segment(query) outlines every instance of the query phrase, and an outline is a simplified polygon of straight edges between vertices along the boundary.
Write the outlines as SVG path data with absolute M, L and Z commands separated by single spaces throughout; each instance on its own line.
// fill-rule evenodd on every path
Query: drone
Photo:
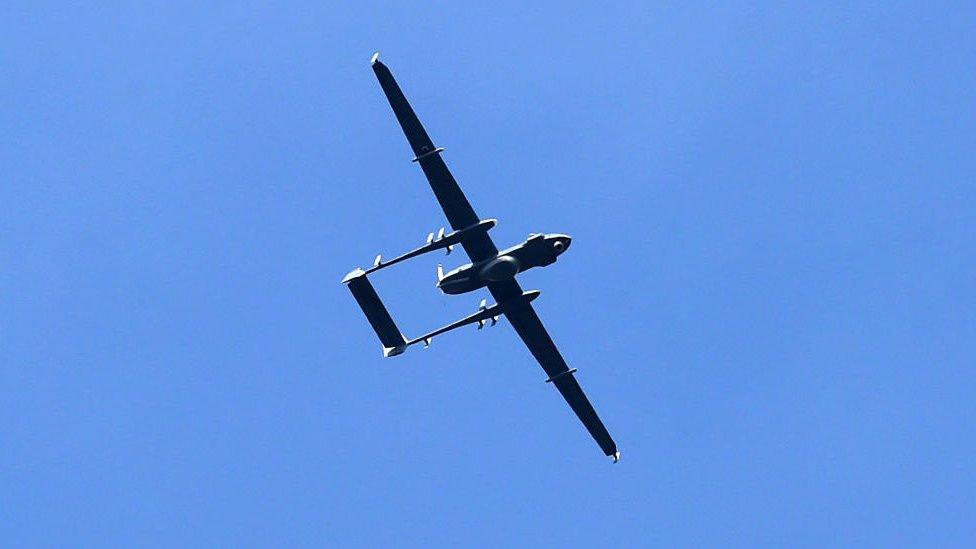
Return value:
M 572 239 L 564 234 L 533 233 L 523 242 L 500 251 L 488 234 L 498 220 L 479 218 L 441 157 L 444 148 L 435 146 L 387 66 L 381 63 L 377 52 L 369 62 L 414 153 L 413 161 L 421 167 L 453 231 L 445 234 L 445 229 L 428 234 L 425 245 L 388 260 L 377 254 L 371 268 L 356 268 L 341 280 L 350 290 L 382 344 L 384 357 L 398 356 L 417 343 L 429 347 L 434 337 L 462 327 L 476 324 L 479 330 L 489 323 L 494 326 L 502 315 L 506 318 L 548 376 L 545 381 L 555 386 L 604 453 L 616 463 L 620 456 L 615 443 L 575 378 L 576 368 L 569 368 L 531 304 L 541 293 L 537 290 L 524 291 L 516 279 L 517 274 L 530 269 L 552 265 L 569 249 Z M 490 305 L 483 299 L 477 312 L 450 324 L 414 338 L 404 337 L 368 279 L 370 274 L 424 254 L 440 250 L 450 254 L 458 244 L 465 251 L 471 262 L 445 273 L 441 264 L 437 268 L 437 288 L 447 295 L 462 294 L 486 288 L 497 302 Z

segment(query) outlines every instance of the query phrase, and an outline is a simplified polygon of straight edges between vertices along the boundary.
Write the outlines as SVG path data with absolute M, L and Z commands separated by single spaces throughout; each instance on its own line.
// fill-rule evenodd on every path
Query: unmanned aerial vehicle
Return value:
M 538 290 L 523 291 L 515 275 L 532 268 L 552 265 L 570 247 L 571 238 L 564 234 L 531 234 L 526 241 L 499 251 L 487 232 L 497 224 L 495 219 L 481 219 L 475 212 L 441 157 L 443 149 L 434 145 L 388 68 L 378 58 L 378 53 L 371 60 L 372 67 L 415 156 L 413 161 L 420 165 L 453 230 L 445 235 L 445 229 L 428 234 L 425 245 L 388 260 L 378 254 L 371 268 L 353 270 L 343 280 L 348 286 L 382 343 L 385 357 L 397 356 L 418 342 L 428 347 L 433 338 L 451 330 L 474 324 L 480 329 L 487 323 L 496 324 L 500 316 L 505 316 L 548 376 L 545 382 L 553 383 L 605 454 L 616 462 L 620 455 L 615 443 L 573 375 L 578 370 L 569 368 L 530 303 L 541 294 Z M 497 302 L 490 306 L 482 299 L 478 312 L 438 329 L 414 338 L 407 338 L 399 330 L 368 279 L 369 274 L 430 252 L 444 250 L 449 254 L 456 245 L 461 245 L 471 262 L 445 273 L 439 264 L 437 271 L 437 287 L 446 294 L 456 295 L 486 288 Z

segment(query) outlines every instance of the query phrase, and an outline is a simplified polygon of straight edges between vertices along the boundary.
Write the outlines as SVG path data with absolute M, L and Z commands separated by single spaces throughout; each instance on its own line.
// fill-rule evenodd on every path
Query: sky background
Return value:
M 891 2 L 785 7 L 774 4 L 476 4 L 108 2 L 89 7 L 6 1 L 0 9 L 0 540 L 3 546 L 667 546 L 958 546 L 976 545 L 976 288 L 973 237 L 976 232 L 976 10 L 973 3 Z M 500 247 L 519 242 L 530 232 L 568 232 L 574 245 L 557 264 L 522 275 L 523 287 L 543 290 L 535 306 L 623 453 L 617 466 L 604 457 L 505 321 L 487 330 L 463 329 L 394 359 L 384 359 L 375 335 L 340 279 L 352 268 L 413 247 L 446 223 L 367 63 L 379 49 L 480 216 L 500 219 L 492 234 Z M 403 332 L 412 336 L 473 312 L 486 292 L 444 297 L 434 289 L 436 262 L 459 266 L 461 255 L 426 256 L 372 278 Z

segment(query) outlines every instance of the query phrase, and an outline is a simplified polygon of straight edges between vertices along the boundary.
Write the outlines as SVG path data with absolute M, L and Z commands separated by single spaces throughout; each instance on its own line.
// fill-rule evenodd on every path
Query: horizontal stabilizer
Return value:
M 348 287 L 369 321 L 384 347 L 384 356 L 394 356 L 402 353 L 406 347 L 406 340 L 395 324 L 392 318 L 365 274 L 360 268 L 347 275 L 343 281 Z

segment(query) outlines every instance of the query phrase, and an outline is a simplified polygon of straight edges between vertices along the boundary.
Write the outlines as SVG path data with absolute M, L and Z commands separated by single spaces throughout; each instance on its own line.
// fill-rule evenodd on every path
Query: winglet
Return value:
M 618 451 L 611 456 L 613 463 L 617 463 L 619 461 L 620 457 L 620 452 Z
M 375 64 L 378 60 L 380 54 L 378 53 L 380 52 L 375 52 L 371 58 L 370 63 L 371 66 Z

